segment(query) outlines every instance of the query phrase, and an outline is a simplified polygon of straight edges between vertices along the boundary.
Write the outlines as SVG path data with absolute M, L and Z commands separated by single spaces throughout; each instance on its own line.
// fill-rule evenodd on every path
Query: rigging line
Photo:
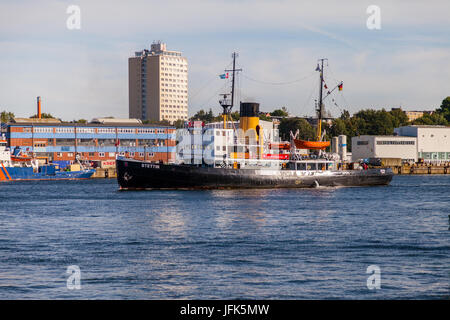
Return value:
M 314 83 L 314 86 L 313 86 L 309 96 L 305 102 L 304 107 L 305 110 L 307 107 L 307 105 L 310 101 L 313 94 L 316 90 L 316 87 Z M 315 106 L 314 104 L 314 108 L 315 110 Z
M 197 95 L 207 87 L 214 82 L 212 81 L 218 77 L 218 76 L 216 73 L 213 78 L 212 76 L 206 83 L 205 81 L 205 85 L 204 85 L 194 93 L 191 95 L 191 99 Z M 231 62 L 224 68 L 227 69 L 232 65 L 232 62 Z
M 225 88 L 226 84 L 225 84 L 220 87 L 221 88 L 216 89 L 213 93 L 206 101 L 201 104 L 201 109 L 208 103 L 209 103 L 210 100 L 216 96 Z
M 194 93 L 190 96 L 190 99 L 193 99 L 195 97 L 202 91 L 210 85 L 214 83 L 214 81 L 213 83 L 214 78 L 211 78 L 208 82 Z
M 257 80 L 243 74 L 242 75 L 242 76 L 251 81 L 252 81 L 263 84 L 270 85 L 286 85 L 300 82 L 309 78 L 315 74 L 315 71 L 309 75 L 299 79 L 287 82 L 268 82 Z
M 330 78 L 336 82 L 337 83 L 339 83 L 343 81 L 341 80 L 337 80 L 332 68 L 329 65 L 328 67 L 329 73 L 327 74 L 330 74 Z M 349 105 L 342 91 L 340 94 L 340 95 L 344 101 L 344 102 L 347 106 L 347 109 Z M 343 110 L 337 105 L 336 101 L 334 104 L 336 105 L 341 112 L 342 114 Z
M 220 85 L 221 82 L 219 81 L 216 82 L 210 81 L 207 86 L 204 86 L 207 87 L 209 85 L 213 84 L 218 85 Z M 195 94 L 194 96 L 190 96 L 190 99 L 195 102 L 196 99 L 194 99 L 199 97 L 195 97 Z M 221 89 L 227 84 L 226 82 L 223 86 L 222 84 L 222 87 L 219 88 Z M 218 90 L 214 91 L 215 92 Z M 197 92 L 198 93 L 201 91 Z M 214 90 L 213 88 L 212 90 Z
M 343 93 L 341 93 L 343 99 L 345 104 L 347 105 L 347 110 L 349 108 L 349 104 L 345 97 Z
M 329 74 L 331 74 L 331 77 L 329 77 L 337 83 L 341 82 L 343 80 L 337 80 L 335 75 L 331 67 L 329 66 L 328 65 Z
M 203 109 L 204 106 L 212 100 L 210 99 L 212 99 L 219 94 L 219 92 L 223 91 L 223 89 L 228 85 L 227 83 L 225 84 L 217 90 L 214 93 L 214 94 L 209 97 L 207 101 L 202 104 L 200 109 Z

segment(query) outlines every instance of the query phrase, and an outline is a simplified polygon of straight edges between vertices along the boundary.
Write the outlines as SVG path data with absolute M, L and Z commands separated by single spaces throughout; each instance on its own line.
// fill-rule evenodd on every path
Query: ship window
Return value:
M 307 170 L 317 170 L 317 163 L 307 163 Z
M 297 170 L 306 170 L 306 164 L 304 163 L 297 163 Z

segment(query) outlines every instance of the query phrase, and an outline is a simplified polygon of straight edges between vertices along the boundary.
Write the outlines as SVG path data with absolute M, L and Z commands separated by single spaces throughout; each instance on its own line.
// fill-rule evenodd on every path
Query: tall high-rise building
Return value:
M 129 57 L 129 117 L 145 120 L 169 120 L 171 123 L 179 119 L 186 120 L 188 116 L 188 66 L 187 59 L 181 55 L 181 52 L 173 51 L 167 51 L 166 44 L 159 42 L 154 42 L 151 46 L 150 50 L 145 49 L 142 51 L 136 52 L 134 57 Z

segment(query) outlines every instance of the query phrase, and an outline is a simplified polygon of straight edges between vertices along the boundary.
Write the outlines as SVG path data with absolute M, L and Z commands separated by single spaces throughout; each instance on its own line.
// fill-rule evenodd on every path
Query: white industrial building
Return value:
M 415 137 L 417 140 L 417 157 L 422 159 L 426 162 L 432 162 L 437 163 L 450 161 L 450 127 L 442 126 L 420 125 L 412 125 L 410 126 L 406 126 L 394 129 L 394 132 L 400 136 L 407 137 Z
M 364 135 L 362 136 L 356 136 L 352 138 L 352 161 L 356 162 L 362 159 L 371 158 L 400 158 L 404 161 L 411 162 L 417 162 L 417 139 L 414 137 L 392 136 L 378 136 Z
M 419 158 L 427 162 L 437 163 L 450 161 L 450 127 L 442 126 L 412 125 L 393 129 L 396 136 L 370 136 L 368 135 L 352 137 L 352 161 L 356 161 L 367 158 L 400 158 L 404 161 L 412 161 L 417 162 Z

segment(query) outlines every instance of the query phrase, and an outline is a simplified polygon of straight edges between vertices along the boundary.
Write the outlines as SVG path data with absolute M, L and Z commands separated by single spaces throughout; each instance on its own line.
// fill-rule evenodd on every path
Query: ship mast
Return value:
M 318 115 L 317 136 L 317 141 L 321 141 L 322 135 L 321 129 L 322 127 L 323 104 L 323 86 L 324 78 L 323 74 L 324 68 L 324 60 L 328 60 L 327 58 L 323 58 L 319 60 L 321 64 L 320 70 L 320 83 L 319 98 Z
M 219 101 L 221 105 L 223 108 L 223 128 L 227 130 L 227 126 L 228 116 L 229 116 L 234 105 L 234 99 L 235 77 L 235 73 L 239 71 L 242 71 L 242 69 L 236 69 L 236 59 L 239 55 L 235 52 L 232 53 L 233 63 L 233 68 L 230 70 L 223 70 L 226 72 L 232 72 L 232 76 L 231 97 L 231 101 L 227 98 L 228 94 L 222 94 L 223 98 L 223 99 Z M 230 115 L 230 119 L 231 121 L 231 117 Z

